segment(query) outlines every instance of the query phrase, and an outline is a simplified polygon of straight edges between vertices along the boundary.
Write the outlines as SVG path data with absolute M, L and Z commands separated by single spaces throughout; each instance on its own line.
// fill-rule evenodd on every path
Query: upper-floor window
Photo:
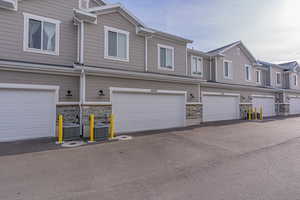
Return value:
M 24 13 L 24 42 L 23 47 L 24 45 L 24 51 L 28 51 L 30 52 L 48 54 L 55 55 L 59 55 L 59 47 L 60 25 L 60 21 L 52 19 Z
M 261 70 L 257 70 L 255 71 L 256 77 L 256 83 L 259 84 L 261 83 Z
M 79 0 L 79 8 L 82 9 L 88 9 L 89 7 L 89 0 Z
M 170 70 L 174 71 L 174 48 L 169 46 L 158 44 L 158 67 L 159 69 Z
M 203 59 L 200 57 L 196 56 L 192 56 L 191 59 L 191 73 L 192 75 L 201 76 L 202 78 L 203 74 Z
M 105 26 L 105 58 L 114 60 L 123 61 L 129 61 L 129 32 Z
M 249 65 L 245 65 L 245 73 L 246 81 L 251 81 L 251 77 L 252 79 L 251 74 L 251 66 Z
M 298 84 L 298 78 L 296 74 L 294 74 L 293 77 L 293 82 L 294 86 L 297 86 Z
M 223 63 L 223 67 L 224 77 L 226 79 L 232 79 L 232 62 L 230 61 L 225 60 Z
M 281 85 L 281 73 L 280 72 L 276 72 L 276 85 Z

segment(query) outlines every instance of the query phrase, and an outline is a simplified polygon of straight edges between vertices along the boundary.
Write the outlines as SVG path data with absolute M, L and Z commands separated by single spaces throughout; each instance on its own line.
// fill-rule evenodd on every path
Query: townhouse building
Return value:
M 0 0 L 0 141 L 4 141 L 55 136 L 57 115 L 62 114 L 65 122 L 75 122 L 81 125 L 83 135 L 87 136 L 89 128 L 89 115 L 95 114 L 97 122 L 105 121 L 110 114 L 116 114 L 116 132 L 122 133 L 198 125 L 204 122 L 240 119 L 248 108 L 262 108 L 265 116 L 300 114 L 300 92 L 298 84 L 299 65 L 295 62 L 279 64 L 273 64 L 257 60 L 241 41 L 207 52 L 186 48 L 194 41 L 148 27 L 121 4 L 110 4 L 101 0 L 21 0 Z

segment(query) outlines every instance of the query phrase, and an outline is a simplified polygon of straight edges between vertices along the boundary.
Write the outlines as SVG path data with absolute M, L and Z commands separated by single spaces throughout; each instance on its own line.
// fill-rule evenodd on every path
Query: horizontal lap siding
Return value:
M 153 72 L 165 74 L 173 74 L 185 76 L 186 74 L 186 44 L 184 43 L 161 39 L 157 37 L 154 37 L 148 40 L 148 71 Z M 158 69 L 158 44 L 174 47 L 174 51 L 175 57 L 174 56 L 175 66 L 175 71 L 162 70 Z
M 86 95 L 87 101 L 98 102 L 104 101 L 108 101 L 110 100 L 109 95 L 109 87 L 135 88 L 148 89 L 172 90 L 187 91 L 189 95 L 190 94 L 192 93 L 195 97 L 194 101 L 198 100 L 199 89 L 198 85 L 185 84 L 175 83 L 164 82 L 152 81 L 141 80 L 129 79 L 115 78 L 95 76 L 87 76 L 86 81 Z M 105 95 L 104 97 L 99 97 L 98 92 L 99 90 L 103 90 Z
M 85 58 L 85 64 L 91 66 L 118 69 L 124 70 L 145 71 L 145 55 L 144 57 L 145 42 L 144 38 L 136 35 L 136 29 L 134 25 L 128 21 L 128 20 L 118 13 L 113 13 L 109 14 L 98 16 L 98 24 L 87 24 L 85 30 L 85 52 L 84 50 Z M 129 62 L 116 61 L 107 59 L 104 58 L 105 42 L 104 30 L 104 26 L 108 26 L 130 32 L 129 49 Z
M 0 83 L 26 84 L 48 85 L 53 85 L 58 86 L 60 87 L 59 92 L 59 100 L 62 101 L 71 101 L 69 102 L 79 101 L 79 87 L 80 89 L 79 83 L 80 85 L 79 77 L 71 76 L 55 75 L 45 74 L 31 73 L 23 72 L 1 71 L 0 72 Z M 73 96 L 71 97 L 66 97 L 67 91 L 71 89 Z
M 39 0 L 32 0 L 28 1 L 23 1 L 19 2 L 19 7 L 17 12 L 0 9 L 0 59 L 5 59 L 32 62 L 71 66 L 76 59 L 77 51 L 76 27 L 73 24 L 73 13 L 72 9 L 78 7 L 78 0 Z M 58 56 L 24 52 L 23 49 L 23 45 L 24 19 L 23 12 L 45 17 L 56 19 L 61 21 L 60 32 L 60 55 Z

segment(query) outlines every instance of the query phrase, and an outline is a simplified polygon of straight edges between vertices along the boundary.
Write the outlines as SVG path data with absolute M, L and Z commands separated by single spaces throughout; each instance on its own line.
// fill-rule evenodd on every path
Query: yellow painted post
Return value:
M 95 142 L 95 135 L 94 131 L 95 123 L 95 119 L 94 121 L 95 117 L 94 114 L 91 114 L 90 117 L 90 141 L 88 142 Z
M 252 108 L 249 108 L 249 115 L 248 119 L 251 120 L 252 120 Z
M 260 110 L 260 120 L 263 120 L 263 107 L 261 105 Z
M 113 114 L 111 114 L 110 121 L 110 139 L 113 139 L 115 136 L 115 115 Z
M 61 115 L 59 115 L 59 129 L 58 140 L 58 144 L 62 144 L 63 142 L 63 116 Z
M 258 120 L 257 113 L 257 109 L 255 107 L 254 109 L 255 113 L 254 111 L 255 115 L 255 120 Z

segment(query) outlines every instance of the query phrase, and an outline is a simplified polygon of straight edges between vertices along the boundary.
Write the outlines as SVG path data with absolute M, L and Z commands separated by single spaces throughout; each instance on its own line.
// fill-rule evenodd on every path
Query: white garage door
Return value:
M 300 98 L 291 98 L 290 101 L 290 114 L 294 115 L 296 114 L 300 114 Z
M 253 103 L 253 108 L 257 108 L 255 109 L 260 110 L 261 106 L 263 107 L 263 116 L 268 117 L 274 116 L 275 114 L 275 102 L 274 98 L 268 97 L 254 97 L 252 101 Z
M 34 138 L 55 136 L 55 117 L 56 113 L 55 96 L 55 91 L 42 91 L 28 90 L 6 89 L 0 89 L 0 141 L 9 141 Z
M 230 120 L 239 119 L 240 115 L 239 106 L 239 98 L 235 96 L 203 96 L 203 121 L 206 122 L 217 121 Z
M 134 93 L 126 93 L 114 92 L 112 98 L 112 102 L 113 112 L 116 116 L 116 132 L 119 133 L 133 132 L 151 130 L 168 129 L 166 128 L 183 127 L 185 124 L 185 95 L 156 94 Z

